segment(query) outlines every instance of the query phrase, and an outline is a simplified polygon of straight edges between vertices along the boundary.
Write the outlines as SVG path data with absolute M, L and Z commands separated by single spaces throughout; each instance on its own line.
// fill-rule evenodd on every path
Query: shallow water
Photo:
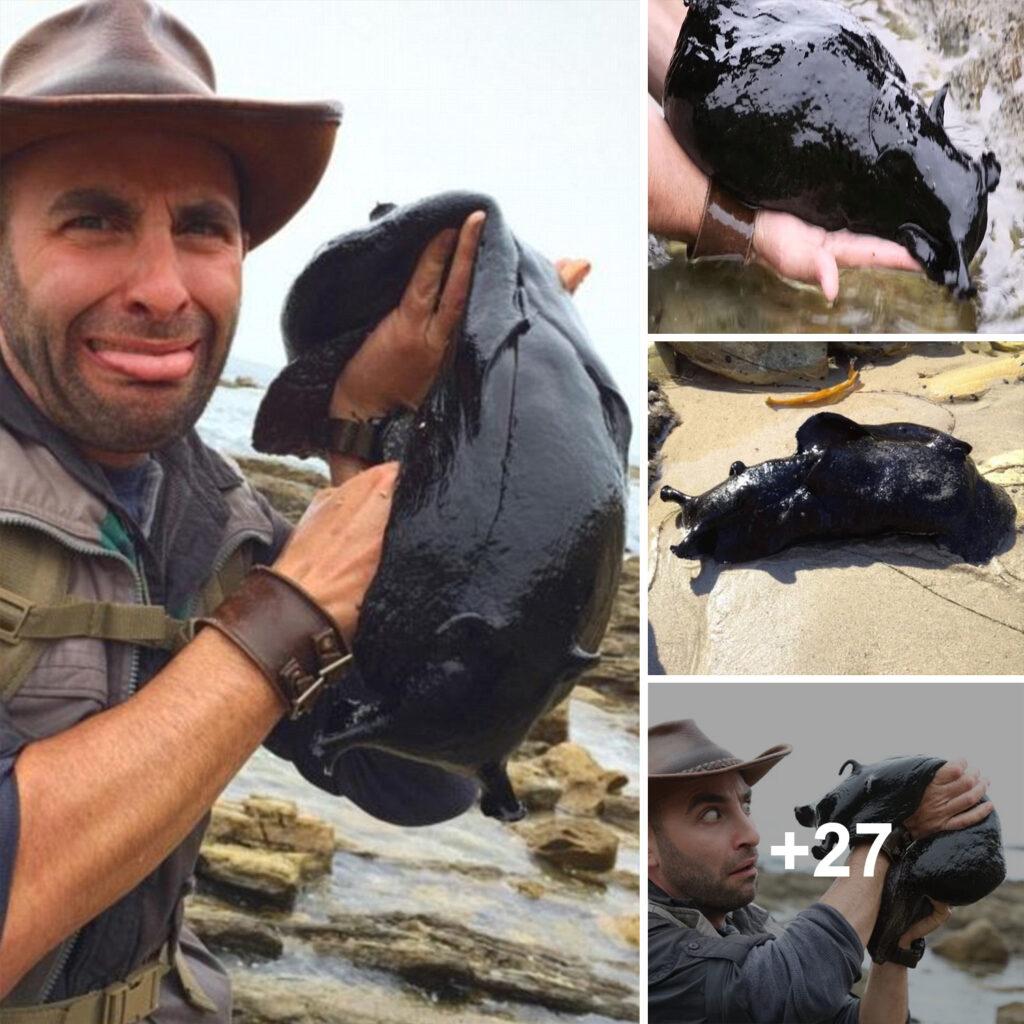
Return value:
M 584 957 L 595 975 L 637 990 L 638 955 L 609 924 L 637 914 L 638 889 L 619 880 L 588 882 L 546 869 L 531 858 L 515 830 L 485 817 L 475 808 L 451 822 L 420 829 L 403 829 L 376 821 L 345 800 L 330 796 L 306 783 L 288 764 L 260 749 L 226 790 L 225 797 L 239 800 L 255 792 L 288 799 L 334 826 L 339 840 L 359 852 L 338 851 L 334 858 L 332 874 L 302 894 L 295 911 L 320 922 L 334 913 L 398 912 L 441 916 L 492 935 L 569 956 Z M 604 767 L 627 771 L 631 780 L 625 791 L 636 793 L 636 740 L 628 714 L 613 714 L 573 699 L 571 715 L 572 739 L 585 745 Z M 353 982 L 370 974 L 338 957 L 320 954 L 298 939 L 288 939 L 282 959 L 247 966 L 238 956 L 225 959 L 233 969 L 250 969 L 271 977 L 321 977 Z M 526 1004 L 495 1006 L 495 1013 L 523 1021 L 573 1021 L 577 1024 L 593 1024 L 610 1019 L 595 1015 L 577 1017 Z M 640 864 L 637 845 L 622 844 L 615 869 L 636 875 Z M 544 893 L 538 898 L 523 890 L 523 881 L 542 884 Z M 397 988 L 400 983 L 374 972 L 374 983 Z
M 976 159 L 986 149 L 994 150 L 1002 165 L 1001 184 L 989 197 L 989 228 L 971 269 L 980 291 L 976 299 L 958 302 L 924 276 L 905 272 L 848 270 L 840 272 L 840 296 L 831 307 L 817 289 L 793 284 L 756 265 L 745 267 L 729 260 L 691 265 L 682 255 L 648 274 L 648 330 L 655 333 L 772 332 L 1024 332 L 1024 171 L 1020 141 L 1014 137 L 1014 120 L 999 113 L 1002 96 L 980 53 L 998 37 L 1017 101 L 1022 88 L 1024 55 L 1021 33 L 992 16 L 992 28 L 976 27 L 973 37 L 962 38 L 944 21 L 927 36 L 911 14 L 919 8 L 915 0 L 844 0 L 893 54 L 916 89 L 928 99 L 945 82 L 953 80 L 946 102 L 946 127 L 955 143 Z

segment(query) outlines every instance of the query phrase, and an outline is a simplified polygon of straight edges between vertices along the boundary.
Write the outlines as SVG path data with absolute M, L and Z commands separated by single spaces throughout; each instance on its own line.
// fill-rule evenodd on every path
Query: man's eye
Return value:
M 68 220 L 64 225 L 66 229 L 75 230 L 98 231 L 109 230 L 112 226 L 110 219 L 102 215 L 96 214 L 82 214 Z
M 182 229 L 183 233 L 205 237 L 222 238 L 228 238 L 230 234 L 228 227 L 224 224 L 218 221 L 193 221 L 185 224 Z
M 721 812 L 715 808 L 709 808 L 701 815 L 701 820 L 706 821 L 718 821 L 721 817 Z
M 742 805 L 743 810 L 746 815 L 749 816 L 751 812 L 751 802 L 744 802 Z

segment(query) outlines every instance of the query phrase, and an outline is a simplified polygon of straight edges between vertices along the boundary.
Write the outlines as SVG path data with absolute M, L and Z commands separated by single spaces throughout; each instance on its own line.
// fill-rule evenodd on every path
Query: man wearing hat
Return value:
M 691 719 L 660 724 L 649 730 L 649 834 L 648 1004 L 650 1024 L 781 1024 L 812 1021 L 833 1024 L 903 1024 L 909 1019 L 906 968 L 890 962 L 873 965 L 863 997 L 850 996 L 879 908 L 889 858 L 880 851 L 872 877 L 863 877 L 868 846 L 855 846 L 848 858 L 849 877 L 837 879 L 825 895 L 783 929 L 755 902 L 759 835 L 751 817 L 751 788 L 792 749 L 780 744 L 744 761 L 711 741 Z M 981 821 L 992 809 L 990 802 L 975 807 L 988 786 L 960 762 L 948 762 L 936 774 L 906 826 L 915 838 Z M 903 946 L 935 929 L 949 918 L 949 907 L 935 903 L 933 914 L 916 924 L 901 939 Z
M 331 453 L 332 482 L 293 532 L 192 429 L 220 376 L 239 310 L 242 257 L 285 225 L 311 195 L 327 164 L 341 112 L 333 103 L 285 104 L 220 98 L 205 48 L 182 23 L 144 0 L 93 0 L 39 24 L 10 49 L 0 69 L 0 755 L 0 1022 L 8 1024 L 130 1024 L 135 1021 L 228 1023 L 231 1015 L 227 975 L 182 923 L 182 904 L 212 802 L 263 739 L 322 784 L 389 822 L 421 825 L 455 816 L 476 799 L 475 783 L 377 751 L 352 751 L 331 779 L 307 763 L 322 692 L 332 686 L 356 627 L 359 604 L 378 563 L 397 466 L 371 467 L 346 451 Z M 426 393 L 466 301 L 482 214 L 427 244 L 398 308 L 382 321 L 336 383 L 329 415 L 357 425 L 405 403 L 413 405 Z M 207 626 L 191 640 L 182 625 L 199 611 Z

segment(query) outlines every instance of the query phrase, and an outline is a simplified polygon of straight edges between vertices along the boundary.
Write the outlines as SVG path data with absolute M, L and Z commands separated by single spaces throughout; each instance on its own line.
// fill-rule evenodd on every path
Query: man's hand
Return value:
M 978 803 L 986 792 L 989 780 L 981 779 L 978 772 L 967 772 L 966 760 L 949 761 L 940 767 L 926 789 L 916 811 L 904 823 L 913 839 L 919 839 L 934 833 L 966 827 L 984 820 L 994 808 L 991 802 Z
M 335 620 L 347 646 L 351 647 L 363 598 L 380 562 L 384 530 L 390 513 L 399 464 L 390 461 L 356 474 L 340 486 L 322 489 L 313 499 L 273 567 L 305 589 Z
M 913 941 L 929 934 L 947 922 L 952 916 L 951 907 L 947 904 L 931 900 L 932 906 L 932 913 L 909 928 L 900 938 L 899 945 L 903 948 L 909 950 Z
M 398 406 L 417 407 L 431 387 L 454 331 L 464 313 L 468 299 L 475 257 L 486 215 L 479 210 L 468 217 L 459 231 L 447 228 L 432 239 L 422 252 L 398 306 L 382 320 L 347 364 L 336 382 L 329 408 L 330 416 L 364 421 L 384 414 Z M 330 453 L 332 483 L 341 484 L 365 467 L 358 458 Z
M 818 284 L 829 302 L 835 301 L 839 290 L 839 267 L 876 267 L 902 270 L 921 271 L 920 265 L 903 246 L 895 242 L 844 230 L 828 232 L 823 228 L 808 224 L 793 215 L 773 210 L 761 210 L 756 217 L 753 244 L 754 257 L 785 277 L 799 281 Z

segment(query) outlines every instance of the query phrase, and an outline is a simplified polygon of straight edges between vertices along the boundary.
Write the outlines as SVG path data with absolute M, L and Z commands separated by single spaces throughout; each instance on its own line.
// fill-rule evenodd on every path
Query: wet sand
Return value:
M 909 675 L 1018 674 L 1024 671 L 1024 520 L 1024 487 L 1007 488 L 1019 507 L 1016 525 L 992 560 L 984 566 L 971 566 L 926 538 L 897 537 L 800 545 L 767 558 L 732 566 L 678 559 L 668 549 L 678 538 L 674 506 L 662 503 L 655 492 L 649 503 L 649 612 L 652 673 L 684 674 Z M 764 395 L 801 391 L 801 387 L 736 385 L 685 363 L 685 378 L 662 379 L 662 388 L 682 423 L 666 438 L 661 481 L 688 493 L 699 493 L 719 483 L 735 459 L 751 464 L 793 453 L 795 429 L 811 414 L 826 408 L 861 422 L 911 421 L 943 430 L 971 443 L 975 463 L 1024 447 L 1024 384 L 999 382 L 976 401 L 940 402 L 925 396 L 925 376 L 954 367 L 980 365 L 994 357 L 945 344 L 917 343 L 909 355 L 862 364 L 861 388 L 833 405 L 773 409 L 765 404 Z M 820 385 L 831 386 L 846 376 L 845 364 Z M 659 373 L 660 360 L 653 359 L 652 372 Z

